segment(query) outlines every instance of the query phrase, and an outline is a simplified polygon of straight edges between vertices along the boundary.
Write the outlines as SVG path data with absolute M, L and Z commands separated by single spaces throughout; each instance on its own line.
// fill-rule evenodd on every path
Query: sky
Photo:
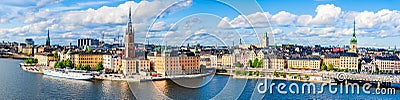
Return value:
M 356 21 L 355 29 L 359 47 L 382 47 L 386 48 L 400 45 L 400 11 L 400 1 L 396 0 L 382 0 L 378 1 L 374 0 L 193 0 L 148 0 L 144 1 L 138 0 L 131 1 L 123 0 L 10 0 L 0 2 L 0 41 L 10 41 L 23 42 L 27 38 L 33 38 L 36 44 L 44 44 L 47 36 L 47 29 L 50 29 L 50 36 L 52 44 L 66 45 L 70 43 L 76 44 L 78 38 L 96 38 L 103 41 L 102 34 L 105 34 L 104 42 L 111 43 L 117 42 L 113 39 L 120 35 L 124 35 L 127 25 L 129 8 L 131 8 L 132 14 L 132 20 L 135 32 L 135 42 L 141 43 L 162 44 L 174 45 L 176 46 L 189 44 L 218 45 L 238 45 L 241 38 L 244 44 L 259 44 L 266 32 L 270 40 L 270 45 L 277 44 L 292 44 L 309 45 L 338 46 L 349 45 L 351 37 L 353 33 L 353 22 Z

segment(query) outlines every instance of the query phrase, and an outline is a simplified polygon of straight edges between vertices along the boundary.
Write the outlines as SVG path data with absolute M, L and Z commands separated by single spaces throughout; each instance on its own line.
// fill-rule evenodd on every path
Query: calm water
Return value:
M 263 94 L 258 93 L 256 87 L 259 82 L 265 82 L 262 80 L 256 80 L 234 79 L 226 76 L 218 76 L 218 75 L 192 79 L 168 80 L 159 81 L 139 82 L 105 81 L 81 81 L 56 78 L 25 72 L 20 69 L 18 64 L 21 60 L 0 59 L 0 99 L 55 99 L 53 98 L 62 99 L 141 99 L 145 100 L 152 99 L 202 99 L 214 99 L 218 100 L 223 99 L 301 99 L 379 99 L 400 99 L 398 88 L 395 95 L 380 95 L 364 94 L 361 90 L 359 94 L 352 95 L 348 94 L 330 94 L 328 87 L 324 87 L 324 93 L 320 94 L 279 94 L 275 88 L 272 94 L 269 93 Z M 272 81 L 272 83 L 284 83 L 289 84 L 293 82 L 287 81 Z M 319 88 L 321 84 L 316 84 L 317 90 L 322 90 Z M 300 85 L 304 83 L 294 82 Z M 335 87 L 339 89 L 339 85 Z M 375 89 L 371 89 L 372 93 Z

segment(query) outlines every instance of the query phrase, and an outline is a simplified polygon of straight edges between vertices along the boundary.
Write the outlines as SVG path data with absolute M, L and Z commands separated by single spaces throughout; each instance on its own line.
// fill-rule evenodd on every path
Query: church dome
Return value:
M 357 38 L 354 36 L 353 36 L 350 41 L 350 43 L 357 43 Z

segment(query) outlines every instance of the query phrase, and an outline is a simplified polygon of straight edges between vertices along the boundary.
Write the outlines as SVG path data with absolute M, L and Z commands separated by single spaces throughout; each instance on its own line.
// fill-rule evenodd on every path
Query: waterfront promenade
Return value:
M 164 76 L 160 76 L 156 77 L 143 75 L 140 74 L 136 75 L 132 75 L 126 76 L 122 74 L 98 74 L 98 72 L 92 72 L 95 77 L 94 78 L 94 79 L 99 80 L 103 80 L 122 81 L 147 81 L 160 80 L 179 79 L 193 78 L 202 77 L 210 75 L 214 73 L 215 72 L 209 72 L 200 74 L 186 75 L 182 75 Z M 44 68 L 47 66 L 40 66 L 33 64 L 20 63 L 20 65 L 21 69 L 27 72 L 35 73 L 39 74 L 43 74 L 42 68 Z

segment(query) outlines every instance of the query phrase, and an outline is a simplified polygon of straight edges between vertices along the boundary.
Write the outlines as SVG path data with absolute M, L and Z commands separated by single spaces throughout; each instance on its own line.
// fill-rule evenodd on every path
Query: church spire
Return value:
M 131 22 L 131 7 L 129 7 L 129 22 Z
M 131 16 L 132 18 L 131 13 L 131 7 L 129 7 L 129 13 L 128 18 L 129 16 L 128 20 L 129 19 L 128 23 L 128 27 L 126 33 L 129 34 L 133 34 L 132 20 Z
M 46 46 L 50 46 L 50 39 L 49 30 L 48 28 L 47 33 Z
M 355 28 L 356 28 L 355 25 L 355 21 L 354 19 L 353 26 L 353 37 L 357 36 L 354 34 L 356 34 L 355 31 L 356 31 Z

